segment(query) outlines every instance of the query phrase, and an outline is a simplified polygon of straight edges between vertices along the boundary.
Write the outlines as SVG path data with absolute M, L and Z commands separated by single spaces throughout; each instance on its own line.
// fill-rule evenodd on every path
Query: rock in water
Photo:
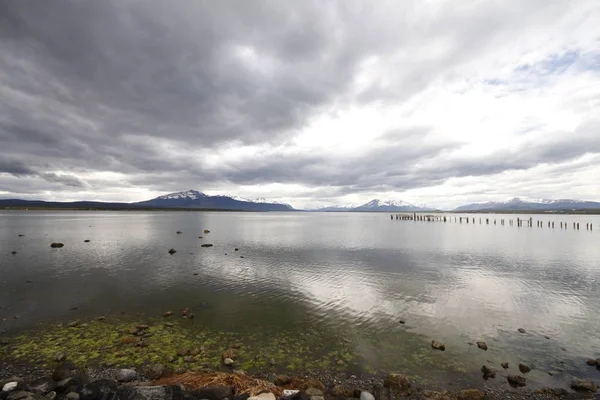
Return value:
M 91 240 L 88 239 L 84 240 L 84 243 L 89 243 L 90 241 Z
M 11 251 L 12 256 L 13 255 L 16 255 L 18 253 L 15 251 Z
M 443 343 L 433 340 L 431 343 L 431 347 L 434 349 L 438 350 L 445 351 L 445 346 Z
M 172 255 L 176 253 L 176 250 L 172 249 L 171 249 L 167 252 L 171 255 Z
M 135 380 L 138 376 L 137 372 L 131 369 L 120 369 L 116 374 L 116 379 L 120 382 L 129 382 Z
M 407 376 L 402 374 L 389 374 L 384 381 L 384 387 L 389 389 L 392 394 L 396 396 L 406 397 L 411 395 L 412 393 L 411 385 L 409 381 Z
M 508 369 L 509 367 L 509 363 L 505 362 L 503 363 L 501 363 L 501 365 L 504 369 Z
M 360 394 L 360 400 L 375 400 L 375 398 L 372 394 L 367 391 L 362 391 Z
M 206 234 L 210 233 L 210 230 L 206 229 L 204 231 L 205 235 Z
M 597 364 L 597 360 L 592 359 L 588 359 L 590 360 L 587 360 L 587 365 L 592 366 L 596 366 Z
M 523 373 L 527 373 L 531 371 L 531 368 L 529 366 L 522 363 L 519 363 L 518 367 L 522 374 Z
M 486 343 L 482 341 L 480 341 L 476 343 L 478 347 L 479 348 L 485 351 L 489 350 L 488 349 L 488 347 Z
M 570 387 L 576 391 L 585 392 L 596 392 L 598 388 L 598 386 L 592 382 L 591 381 L 579 380 L 575 380 L 571 383 Z
M 507 380 L 511 386 L 516 387 L 522 387 L 526 386 L 526 380 L 524 377 L 517 375 L 507 375 Z
M 522 328 L 520 328 L 519 327 L 518 332 L 522 333 L 526 333 L 526 330 Z
M 213 244 L 203 244 L 200 246 L 205 248 L 209 247 L 213 247 Z
M 483 365 L 481 369 L 481 370 L 484 375 L 483 377 L 487 380 L 489 378 L 495 378 L 495 370 L 485 365 Z
M 55 248 L 60 248 L 64 247 L 64 243 L 56 242 L 50 244 L 50 247 Z
M 183 233 L 180 231 L 175 232 L 178 234 L 179 234 Z

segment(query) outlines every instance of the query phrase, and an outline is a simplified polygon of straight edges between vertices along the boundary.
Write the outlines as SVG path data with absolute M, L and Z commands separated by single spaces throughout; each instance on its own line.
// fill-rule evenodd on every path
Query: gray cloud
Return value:
M 336 115 L 343 106 L 384 106 L 406 102 L 437 84 L 452 81 L 480 55 L 517 37 L 515 31 L 556 19 L 570 6 L 566 0 L 553 9 L 543 1 L 518 2 L 518 10 L 501 2 L 459 10 L 447 3 L 422 21 L 417 1 L 399 13 L 395 3 L 341 2 L 322 3 L 310 1 L 292 6 L 277 1 L 245 2 L 178 1 L 173 3 L 111 0 L 90 2 L 60 0 L 53 2 L 9 1 L 0 3 L 0 174 L 23 179 L 18 185 L 12 180 L 0 183 L 2 191 L 26 193 L 52 185 L 53 190 L 98 190 L 133 186 L 155 191 L 230 185 L 261 185 L 272 182 L 301 184 L 329 198 L 353 193 L 400 191 L 438 185 L 454 177 L 482 176 L 532 168 L 543 163 L 558 163 L 600 151 L 597 121 L 589 120 L 575 131 L 576 141 L 561 131 L 541 142 L 529 142 L 482 157 L 461 153 L 464 142 L 429 125 L 394 129 L 376 139 L 363 151 L 346 154 L 330 149 L 320 152 L 288 152 L 295 138 L 316 116 Z M 271 148 L 264 156 L 259 150 L 248 162 L 207 163 L 203 160 L 227 148 L 249 145 Z M 569 63 L 551 70 L 564 75 L 581 52 L 570 52 Z M 356 85 L 368 61 L 380 66 L 367 70 L 367 84 Z M 81 178 L 92 173 L 120 173 L 122 178 Z

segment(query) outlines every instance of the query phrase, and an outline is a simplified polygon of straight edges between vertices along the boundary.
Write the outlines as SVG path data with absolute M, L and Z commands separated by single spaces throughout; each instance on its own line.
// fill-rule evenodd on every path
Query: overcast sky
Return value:
M 287 202 L 298 208 L 345 203 L 364 203 L 374 198 L 397 199 L 447 208 L 471 202 L 523 197 L 600 199 L 600 5 L 597 0 L 383 1 L 139 1 L 135 0 L 55 1 L 8 0 L 0 2 L 0 197 L 57 200 L 141 201 L 169 192 L 196 189 L 206 193 L 261 197 Z

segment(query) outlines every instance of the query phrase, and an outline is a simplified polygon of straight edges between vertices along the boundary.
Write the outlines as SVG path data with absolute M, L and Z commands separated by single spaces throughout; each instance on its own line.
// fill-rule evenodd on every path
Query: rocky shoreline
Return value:
M 162 364 L 153 364 L 138 368 L 79 368 L 67 360 L 61 360 L 53 370 L 29 368 L 22 365 L 0 364 L 0 400 L 354 400 L 382 400 L 405 399 L 434 400 L 456 400 L 587 399 L 597 399 L 596 386 L 579 387 L 579 392 L 570 392 L 561 388 L 545 388 L 536 390 L 504 388 L 475 388 L 459 390 L 451 390 L 422 387 L 412 382 L 408 376 L 403 374 L 391 374 L 379 377 L 374 376 L 364 377 L 318 374 L 308 374 L 296 376 L 278 375 L 271 373 L 250 375 L 243 371 L 223 372 L 206 369 L 176 373 L 170 368 Z

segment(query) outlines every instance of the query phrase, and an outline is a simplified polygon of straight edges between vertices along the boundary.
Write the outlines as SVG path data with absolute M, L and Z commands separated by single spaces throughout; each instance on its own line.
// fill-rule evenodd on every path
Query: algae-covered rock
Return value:
M 403 374 L 389 374 L 384 381 L 384 387 L 388 388 L 392 395 L 401 396 L 409 396 L 412 392 L 411 385 L 409 381 L 407 376 Z

